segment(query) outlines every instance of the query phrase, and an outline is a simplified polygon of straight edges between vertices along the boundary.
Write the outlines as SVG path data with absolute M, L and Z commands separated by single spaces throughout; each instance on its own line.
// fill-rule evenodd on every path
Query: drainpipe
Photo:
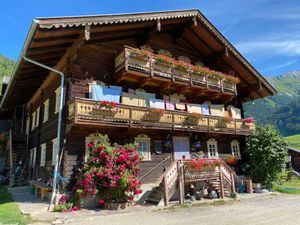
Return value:
M 60 146 L 61 132 L 62 114 L 62 110 L 64 94 L 64 73 L 60 71 L 43 64 L 40 63 L 30 59 L 26 57 L 25 53 L 23 56 L 23 58 L 24 60 L 31 63 L 36 65 L 60 75 L 61 79 L 60 86 L 61 91 L 60 94 L 60 102 L 59 107 L 58 118 L 57 141 L 56 149 L 55 162 L 54 172 L 53 185 L 53 190 L 51 200 L 48 208 L 48 212 L 52 204 L 54 204 L 54 199 L 56 194 L 57 188 L 57 177 L 59 168 L 59 152 Z

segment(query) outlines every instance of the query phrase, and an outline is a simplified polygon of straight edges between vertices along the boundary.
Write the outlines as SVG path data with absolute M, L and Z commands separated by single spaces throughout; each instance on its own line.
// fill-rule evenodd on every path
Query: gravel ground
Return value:
M 142 211 L 134 213 L 116 215 L 98 216 L 87 218 L 79 218 L 75 220 L 66 220 L 64 224 L 72 224 L 99 225 L 103 224 L 108 225 L 112 224 L 116 225 L 120 224 L 125 225 L 144 225 L 148 224 L 173 225 L 191 225 L 228 225 L 241 225 L 239 224 L 248 225 L 296 225 L 300 224 L 300 195 L 280 195 L 278 196 L 269 196 L 247 199 L 231 203 L 225 203 L 224 205 L 212 206 L 197 206 L 189 207 L 171 208 L 163 210 Z

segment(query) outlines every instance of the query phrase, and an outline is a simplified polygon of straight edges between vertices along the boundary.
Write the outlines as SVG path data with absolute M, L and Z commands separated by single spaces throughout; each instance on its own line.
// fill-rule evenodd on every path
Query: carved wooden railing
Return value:
M 191 70 L 184 71 L 177 69 L 169 64 L 165 64 L 161 62 L 156 62 L 155 58 L 157 58 L 155 54 L 150 55 L 149 58 L 142 59 L 131 53 L 135 50 L 131 47 L 125 46 L 123 51 L 115 58 L 115 72 L 117 73 L 123 70 L 126 72 L 131 72 L 136 75 L 140 74 L 142 76 L 148 76 L 152 78 L 156 78 L 160 79 L 167 80 L 174 82 L 178 82 L 189 85 L 193 86 L 198 86 L 202 88 L 210 89 L 224 93 L 229 94 L 236 95 L 237 91 L 236 84 L 227 80 L 223 79 L 214 79 L 206 75 L 202 75 L 196 74 Z
M 166 110 L 162 116 L 158 121 L 144 121 L 145 116 L 149 111 L 150 109 L 146 107 L 142 107 L 119 104 L 117 112 L 114 115 L 106 116 L 97 115 L 93 114 L 93 109 L 96 101 L 88 99 L 76 98 L 69 104 L 69 113 L 68 117 L 70 122 L 74 122 L 76 124 L 95 125 L 97 126 L 102 125 L 126 127 L 147 128 L 158 129 L 177 130 L 201 132 L 221 133 L 250 135 L 255 129 L 255 124 L 248 126 L 244 125 L 244 121 L 241 119 L 235 119 L 229 123 L 224 123 L 223 117 L 203 115 L 199 120 L 197 124 L 186 124 L 186 119 L 190 113 L 187 112 Z
M 169 203 L 170 199 L 177 189 L 178 187 L 179 191 L 179 203 L 182 204 L 184 203 L 184 186 L 183 167 L 183 163 L 180 161 L 176 160 L 172 162 L 172 163 L 168 168 L 163 175 L 164 198 L 164 203 L 166 207 Z

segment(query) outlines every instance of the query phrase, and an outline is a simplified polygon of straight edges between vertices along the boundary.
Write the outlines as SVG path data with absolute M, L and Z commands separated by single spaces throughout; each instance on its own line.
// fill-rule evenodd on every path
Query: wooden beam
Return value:
M 145 77 L 141 83 L 139 83 L 139 87 L 142 88 L 146 86 L 151 80 L 154 80 L 151 78 L 147 77 L 146 79 Z
M 56 65 L 55 68 L 57 70 L 62 71 L 66 68 L 66 64 L 67 64 L 69 58 L 73 56 L 80 46 L 85 42 L 84 37 L 84 32 L 82 32 L 79 36 L 77 40 L 68 48 L 64 55 L 59 61 Z M 27 108 L 29 108 L 30 104 L 34 104 L 41 95 L 42 91 L 52 83 L 52 81 L 56 79 L 58 75 L 52 71 L 51 71 L 47 77 L 46 79 L 28 102 L 27 104 Z

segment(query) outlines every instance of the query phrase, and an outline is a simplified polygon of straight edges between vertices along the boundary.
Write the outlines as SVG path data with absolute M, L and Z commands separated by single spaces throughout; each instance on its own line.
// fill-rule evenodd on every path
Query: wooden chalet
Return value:
M 161 179 L 164 172 L 176 171 L 177 160 L 192 158 L 194 153 L 201 152 L 208 158 L 218 158 L 224 155 L 232 155 L 241 159 L 245 145 L 245 137 L 255 131 L 255 124 L 244 122 L 243 103 L 249 101 L 276 94 L 276 91 L 198 10 L 165 11 L 164 12 L 47 18 L 38 18 L 33 21 L 12 78 L 0 106 L 1 110 L 10 112 L 18 127 L 18 133 L 26 148 L 18 154 L 18 149 L 11 149 L 18 157 L 27 159 L 29 171 L 29 179 L 38 179 L 47 180 L 53 173 L 55 146 L 57 142 L 57 119 L 59 107 L 60 87 L 60 77 L 55 73 L 25 61 L 23 56 L 63 72 L 65 76 L 65 94 L 64 98 L 61 143 L 60 174 L 71 181 L 76 175 L 78 166 L 87 156 L 86 144 L 90 139 L 89 135 L 97 131 L 108 135 L 111 141 L 121 144 L 137 142 L 140 153 L 144 156 L 141 168 L 144 183 L 153 183 Z M 95 113 L 95 106 L 101 99 L 117 102 L 117 112 L 108 114 Z M 228 177 L 232 178 L 232 171 L 224 165 L 223 172 L 227 170 Z M 172 185 L 168 182 L 164 188 L 168 189 Z M 231 81 L 237 78 L 241 81 L 239 83 Z M 226 77 L 216 76 L 226 73 Z M 174 182 L 172 175 L 169 181 Z

